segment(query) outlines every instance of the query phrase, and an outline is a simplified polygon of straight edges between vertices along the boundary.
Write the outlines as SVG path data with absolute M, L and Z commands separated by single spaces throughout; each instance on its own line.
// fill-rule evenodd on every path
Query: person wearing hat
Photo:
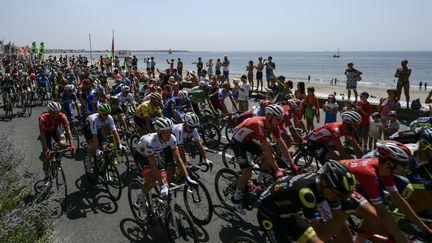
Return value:
M 336 122 L 336 115 L 338 111 L 338 107 L 339 108 L 334 94 L 330 94 L 328 95 L 328 99 L 325 103 L 323 107 L 323 111 L 325 112 L 325 124 L 330 123 Z
M 389 111 L 393 110 L 397 112 L 400 108 L 400 104 L 396 98 L 397 94 L 397 93 L 396 89 L 388 89 L 387 91 L 388 97 L 386 98 L 381 98 L 377 109 L 381 116 L 381 120 L 384 125 L 387 120 L 389 120 Z
M 401 63 L 401 67 L 397 68 L 396 72 L 394 76 L 398 78 L 396 90 L 397 90 L 397 100 L 400 100 L 401 92 L 403 87 L 407 103 L 407 110 L 409 107 L 409 103 L 410 99 L 409 92 L 409 78 L 411 74 L 411 69 L 407 66 L 408 62 L 408 60 L 402 60 Z
M 388 116 L 389 118 L 384 125 L 383 134 L 384 132 L 384 139 L 388 140 L 390 136 L 398 131 L 400 127 L 399 125 L 399 121 L 397 119 L 397 111 L 392 110 L 388 112 Z
M 370 117 L 372 109 L 371 105 L 368 101 L 369 96 L 368 92 L 362 92 L 360 95 L 360 99 L 361 100 L 356 103 L 355 110 L 360 114 L 362 119 L 357 130 L 357 136 L 359 143 L 360 146 L 363 145 L 363 150 L 367 152 L 368 138 L 370 122 Z

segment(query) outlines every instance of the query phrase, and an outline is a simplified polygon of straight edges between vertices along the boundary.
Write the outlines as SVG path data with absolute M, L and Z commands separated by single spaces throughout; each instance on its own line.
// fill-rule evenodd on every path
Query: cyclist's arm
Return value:
M 259 141 L 261 145 L 262 153 L 263 160 L 267 162 L 269 166 L 270 166 L 274 169 L 276 169 L 276 163 L 272 154 L 272 152 L 268 143 L 267 140 L 264 139 Z
M 357 158 L 361 158 L 363 156 L 363 152 L 361 148 L 360 147 L 360 146 L 356 140 L 357 139 L 352 139 L 351 142 L 351 144 L 354 150 L 355 155 L 356 153 Z
M 119 113 L 118 115 L 117 113 L 117 117 L 120 122 L 121 126 L 126 130 L 123 131 L 128 131 L 128 127 L 125 119 L 125 115 L 123 113 Z
M 183 176 L 187 177 L 189 176 L 185 165 L 180 155 L 178 147 L 176 145 L 176 148 L 172 149 L 173 155 L 176 161 L 178 166 L 179 166 L 180 172 L 181 172 Z
M 311 224 L 315 230 L 315 231 L 317 235 L 321 240 L 326 241 L 339 232 L 345 224 L 347 217 L 347 215 L 340 209 L 336 210 L 331 210 L 333 218 L 330 220 L 324 223 L 319 221 L 315 221 L 311 222 Z
M 392 203 L 411 221 L 417 225 L 424 230 L 428 229 L 428 226 L 424 224 L 424 222 L 420 220 L 416 213 L 414 211 L 405 199 L 400 195 L 398 191 L 390 191 L 389 194 L 390 194 Z
M 66 133 L 66 137 L 69 142 L 69 144 L 72 148 L 72 135 L 71 133 L 70 126 L 68 125 L 64 127 Z
M 343 159 L 352 159 L 351 155 L 346 152 L 344 148 L 339 139 L 336 139 L 335 144 L 336 149 L 339 154 L 340 158 Z
M 395 238 L 396 242 L 407 242 L 406 238 L 403 234 L 398 227 L 396 223 L 388 211 L 384 204 L 376 204 L 378 205 L 374 205 L 374 206 L 376 210 L 382 226 Z
M 202 157 L 202 158 L 205 162 L 206 158 L 206 153 L 204 147 L 202 143 L 202 140 L 199 140 L 194 142 L 195 144 L 198 148 L 199 152 Z
M 238 112 L 237 104 L 232 96 L 229 96 L 230 99 L 235 110 Z
M 47 147 L 46 135 L 45 137 L 45 131 L 40 129 L 40 139 L 42 147 L 43 150 L 47 149 L 48 145 Z

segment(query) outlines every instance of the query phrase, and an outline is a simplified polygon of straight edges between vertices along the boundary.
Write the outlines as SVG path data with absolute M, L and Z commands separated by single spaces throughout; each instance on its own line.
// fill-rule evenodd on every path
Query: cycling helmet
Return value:
M 355 190 L 356 182 L 355 176 L 351 172 L 348 168 L 339 162 L 334 160 L 330 160 L 323 165 L 322 172 L 321 176 L 329 187 L 335 191 L 339 192 L 343 197 L 348 197 Z
M 191 127 L 195 127 L 199 126 L 199 119 L 197 115 L 191 112 L 189 112 L 185 114 L 184 119 L 187 126 Z
M 154 127 L 157 132 L 162 131 L 171 131 L 173 126 L 173 122 L 170 119 L 162 117 L 163 118 L 157 118 L 154 123 Z
M 67 91 L 73 91 L 75 87 L 73 86 L 75 85 L 69 84 L 67 85 L 65 85 L 64 90 Z
M 421 135 L 421 138 L 422 142 L 429 144 L 427 145 L 432 145 L 432 127 L 429 127 L 425 129 Z
M 384 140 L 376 143 L 377 147 L 377 152 L 376 156 L 384 160 L 388 160 L 402 164 L 407 164 L 411 156 L 412 156 L 409 148 L 400 142 L 388 140 Z
M 118 104 L 119 102 L 119 100 L 117 96 L 110 96 L 110 100 L 109 98 L 110 104 Z
M 203 81 L 199 81 L 198 85 L 202 88 L 206 86 L 208 84 L 206 82 L 202 80 Z
M 271 102 L 270 100 L 262 100 L 259 102 L 259 106 L 263 109 L 272 103 Z
M 294 99 L 290 99 L 287 101 L 289 105 L 290 105 L 292 109 L 299 109 L 300 107 L 300 106 Z
M 129 92 L 130 91 L 130 87 L 127 85 L 123 85 L 121 89 L 123 93 L 124 92 Z
M 99 85 L 96 87 L 96 93 L 100 93 L 98 94 L 104 93 L 105 90 L 103 86 Z
M 343 122 L 350 122 L 359 123 L 361 122 L 361 118 L 360 114 L 355 111 L 346 111 L 342 113 L 341 116 Z
M 178 94 L 178 98 L 182 98 L 183 99 L 187 98 L 188 95 L 186 91 L 182 90 L 180 90 Z
M 48 104 L 48 107 L 49 111 L 54 112 L 60 112 L 62 109 L 61 104 L 57 102 L 52 102 Z
M 150 99 L 158 101 L 161 101 L 162 98 L 160 93 L 158 92 L 153 92 L 152 94 L 151 92 Z
M 334 99 L 335 97 L 335 95 L 334 94 L 330 94 L 329 93 L 328 98 L 330 98 Z
M 111 108 L 110 105 L 109 105 L 105 103 L 100 103 L 98 106 L 99 113 L 109 114 L 111 112 Z
M 283 108 L 279 105 L 275 105 L 276 104 L 272 105 L 268 105 L 265 109 L 265 114 L 268 115 L 277 117 L 281 119 L 283 118 L 284 114 Z
M 231 87 L 230 83 L 226 82 L 224 82 L 222 86 L 224 88 L 230 89 L 229 88 Z

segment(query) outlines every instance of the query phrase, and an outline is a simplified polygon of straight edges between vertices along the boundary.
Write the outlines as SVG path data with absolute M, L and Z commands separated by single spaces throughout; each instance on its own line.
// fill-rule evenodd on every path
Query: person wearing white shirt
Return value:
M 247 77 L 246 75 L 242 75 L 241 77 L 241 81 L 239 95 L 238 101 L 239 105 L 239 111 L 242 113 L 248 110 L 249 103 L 248 105 L 249 97 L 250 85 L 247 81 Z

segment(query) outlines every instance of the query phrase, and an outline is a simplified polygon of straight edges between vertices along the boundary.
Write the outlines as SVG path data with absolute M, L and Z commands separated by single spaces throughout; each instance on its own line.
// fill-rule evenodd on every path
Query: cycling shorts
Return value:
M 256 140 L 252 140 L 247 142 L 240 142 L 235 139 L 233 139 L 233 143 L 232 144 L 233 148 L 236 158 L 238 158 L 239 164 L 241 169 L 249 168 L 253 166 L 252 162 L 249 161 L 247 156 L 247 152 L 249 152 L 254 155 L 259 156 L 263 153 L 262 152 L 261 146 Z
M 320 162 L 325 161 L 325 157 L 326 155 L 329 151 L 328 147 L 320 144 L 315 141 L 308 140 L 307 143 L 307 148 L 308 152 L 320 161 Z
M 91 132 L 89 125 L 85 125 L 83 130 L 84 136 L 87 142 L 89 143 L 93 138 L 93 134 Z M 102 129 L 98 129 L 97 132 L 97 137 L 99 144 L 108 142 L 107 141 L 107 139 L 105 135 L 102 131 Z

